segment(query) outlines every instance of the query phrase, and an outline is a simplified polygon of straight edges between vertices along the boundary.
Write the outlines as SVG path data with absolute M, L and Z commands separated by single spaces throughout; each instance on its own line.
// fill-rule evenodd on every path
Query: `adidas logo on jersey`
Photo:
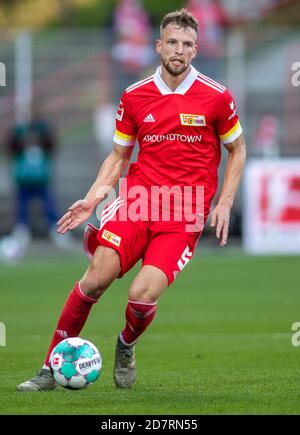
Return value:
M 151 113 L 149 114 L 144 118 L 144 122 L 154 122 L 156 121 L 152 114 Z

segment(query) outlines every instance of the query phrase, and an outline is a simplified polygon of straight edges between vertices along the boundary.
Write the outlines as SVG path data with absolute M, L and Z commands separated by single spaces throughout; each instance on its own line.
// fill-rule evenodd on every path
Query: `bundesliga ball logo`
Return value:
M 77 389 L 84 388 L 96 381 L 100 375 L 102 367 L 102 359 L 100 353 L 94 344 L 87 340 L 77 337 L 68 338 L 60 342 L 53 350 L 50 357 L 50 368 L 56 382 L 64 388 L 73 389 Z

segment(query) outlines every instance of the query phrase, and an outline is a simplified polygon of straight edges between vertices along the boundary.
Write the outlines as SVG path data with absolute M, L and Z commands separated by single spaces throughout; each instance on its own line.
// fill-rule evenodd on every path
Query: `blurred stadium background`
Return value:
M 55 166 L 54 190 L 58 198 L 59 210 L 63 210 L 77 198 L 85 194 L 96 174 L 101 161 L 110 150 L 114 121 L 114 111 L 124 87 L 146 75 L 157 65 L 157 58 L 147 54 L 144 63 L 138 60 L 130 66 L 117 60 L 122 56 L 121 49 L 117 51 L 119 28 L 127 25 L 126 17 L 123 24 L 116 16 L 118 2 L 106 0 L 100 1 L 51 1 L 46 4 L 41 1 L 2 1 L 0 7 L 1 38 L 0 43 L 0 58 L 6 67 L 6 86 L 1 88 L 0 113 L 0 181 L 0 236 L 12 231 L 14 211 L 13 183 L 10 174 L 11 168 L 3 150 L 8 128 L 23 117 L 30 117 L 33 101 L 37 103 L 58 134 L 58 142 Z M 300 152 L 300 131 L 298 125 L 300 110 L 299 88 L 292 85 L 292 65 L 299 60 L 299 1 L 283 1 L 267 0 L 238 2 L 234 0 L 224 0 L 216 3 L 221 5 L 226 16 L 222 23 L 213 17 L 203 17 L 203 21 L 211 19 L 212 23 L 200 37 L 199 57 L 195 64 L 202 72 L 227 85 L 232 91 L 237 101 L 248 148 L 248 158 L 257 157 L 262 159 L 288 157 L 296 158 Z M 162 14 L 177 7 L 189 5 L 187 1 L 166 1 L 162 7 L 157 1 L 142 1 L 151 26 L 149 38 L 141 43 L 150 44 L 158 35 L 158 24 Z M 243 196 L 240 190 L 232 216 L 231 234 L 241 238 L 243 225 Z M 32 227 L 36 235 L 43 235 L 43 219 L 38 208 L 33 210 Z M 150 29 L 146 25 L 137 30 L 148 33 Z M 212 2 L 200 1 L 200 9 Z
M 144 63 L 137 61 L 135 67 L 127 68 L 116 57 L 123 52 L 115 51 L 118 35 L 114 18 L 118 2 L 111 0 L 52 1 L 45 3 L 37 0 L 21 1 L 14 0 L 0 2 L 1 37 L 0 42 L 0 60 L 6 65 L 6 87 L 1 87 L 0 114 L 0 201 L 0 235 L 8 234 L 12 230 L 14 211 L 13 183 L 10 174 L 10 167 L 4 148 L 8 128 L 23 116 L 30 117 L 32 101 L 36 102 L 57 133 L 58 141 L 55 168 L 54 188 L 62 211 L 77 198 L 85 194 L 96 174 L 100 163 L 110 150 L 115 108 L 124 87 L 148 74 L 157 64 L 156 56 L 148 56 Z M 207 40 L 200 45 L 199 56 L 196 66 L 204 73 L 227 85 L 232 91 L 237 101 L 248 149 L 248 158 L 257 157 L 262 159 L 263 166 L 269 158 L 298 158 L 300 153 L 300 131 L 299 124 L 300 108 L 299 87 L 292 86 L 292 65 L 299 60 L 300 35 L 299 30 L 299 1 L 266 0 L 238 2 L 234 0 L 219 1 L 227 16 L 223 23 L 213 22 L 207 31 L 213 36 L 205 35 Z M 141 1 L 151 24 L 149 44 L 157 37 L 159 20 L 163 13 L 176 7 L 185 6 L 188 1 L 165 1 L 162 7 L 157 1 Z M 241 238 L 243 225 L 243 197 L 241 189 L 232 215 L 231 234 Z M 43 221 L 37 208 L 33 213 L 32 225 L 34 233 L 43 235 Z M 295 213 L 300 221 L 298 209 Z
M 176 298 L 162 301 L 162 316 L 146 340 L 155 342 L 156 333 L 162 328 L 161 338 L 169 330 L 168 340 L 176 327 L 166 313 L 182 304 L 180 286 L 191 287 L 191 294 L 203 317 L 201 325 L 190 324 L 191 318 L 182 316 L 183 324 L 189 324 L 186 343 L 193 347 L 195 330 L 199 332 L 201 346 L 213 355 L 210 333 L 225 353 L 224 372 L 218 372 L 218 359 L 211 359 L 215 380 L 205 381 L 210 372 L 209 362 L 204 367 L 204 390 L 211 391 L 216 387 L 216 397 L 206 396 L 206 407 L 200 409 L 204 412 L 299 412 L 293 400 L 299 399 L 299 383 L 293 384 L 297 358 L 290 343 L 291 324 L 299 319 L 299 257 L 248 257 L 248 254 L 300 253 L 300 0 L 222 0 L 215 2 L 206 0 L 200 3 L 204 9 L 213 2 L 223 9 L 215 23 L 210 16 L 201 18 L 207 23 L 207 45 L 200 43 L 199 56 L 195 66 L 201 71 L 229 87 L 235 96 L 248 149 L 247 170 L 232 213 L 230 245 L 220 253 L 214 234 L 208 227 L 200 245 L 200 256 L 207 246 L 209 254 L 202 267 L 213 275 L 215 260 L 225 281 L 215 276 L 205 278 L 207 287 L 215 289 L 212 295 L 206 290 L 198 291 L 198 259 L 174 286 Z M 57 143 L 53 187 L 61 213 L 74 201 L 85 194 L 95 177 L 101 162 L 110 150 L 116 106 L 124 87 L 152 72 L 159 61 L 147 51 L 158 35 L 158 26 L 163 13 L 188 5 L 186 0 L 139 0 L 148 20 L 144 24 L 149 40 L 133 42 L 143 46 L 144 51 L 122 50 L 120 29 L 123 24 L 117 17 L 118 1 L 110 0 L 0 0 L 0 61 L 6 66 L 6 86 L 0 86 L 0 238 L 10 234 L 14 224 L 14 187 L 5 145 L 9 127 L 23 118 L 29 119 L 34 102 L 40 106 L 44 115 L 57 132 Z M 75 257 L 70 251 L 57 251 L 47 238 L 44 218 L 39 208 L 33 205 L 31 222 L 34 239 L 27 256 L 14 268 L 0 265 L 1 288 L 5 294 L 11 290 L 19 299 L 17 322 L 14 314 L 15 304 L 9 296 L 4 296 L 0 319 L 6 324 L 11 343 L 21 350 L 11 355 L 12 360 L 22 352 L 25 356 L 25 368 L 15 363 L 16 372 L 10 381 L 0 383 L 11 389 L 23 376 L 30 376 L 44 350 L 45 336 L 50 337 L 58 310 L 66 295 L 60 291 L 69 287 L 86 265 L 81 249 L 82 228 L 76 232 Z M 117 325 L 106 325 L 104 337 L 100 335 L 97 317 L 92 317 L 88 331 L 91 338 L 103 343 L 104 357 L 112 364 L 111 344 L 117 328 L 122 326 L 126 280 L 121 297 L 115 295 L 120 313 Z M 238 383 L 242 376 L 245 382 L 236 403 L 225 397 L 218 403 L 218 387 L 226 391 L 231 374 Z M 186 406 L 162 407 L 160 412 L 198 412 L 186 397 Z M 255 380 L 243 367 L 255 370 L 256 356 L 268 359 Z M 111 404 L 111 412 L 143 412 L 143 407 L 125 408 L 128 404 L 124 398 L 121 409 Z M 20 401 L 2 408 L 9 413 L 25 412 Z M 33 317 L 42 337 L 22 313 L 23 305 Z M 27 349 L 33 339 L 40 355 L 33 358 Z M 266 402 L 254 405 L 255 401 L 262 390 Z M 65 273 L 57 256 L 58 252 L 66 261 Z M 243 331 L 250 334 L 235 341 L 236 334 Z M 276 346 L 263 355 L 274 337 Z M 163 368 L 158 378 L 168 377 L 168 370 Z M 38 306 L 38 287 L 44 290 Z M 23 330 L 22 346 L 16 336 Z M 113 309 L 105 298 L 103 306 Z M 224 158 L 220 170 L 221 180 L 224 169 Z M 264 375 L 271 373 L 264 387 Z M 236 362 L 233 368 L 231 348 Z M 209 406 L 210 400 L 216 401 L 216 406 Z M 273 391 L 269 398 L 268 384 Z M 285 369 L 287 378 L 280 377 Z M 153 402 L 152 412 L 158 412 Z M 251 390 L 251 382 L 258 388 Z M 48 308 L 47 320 L 43 317 Z M 47 259 L 41 264 L 41 256 Z

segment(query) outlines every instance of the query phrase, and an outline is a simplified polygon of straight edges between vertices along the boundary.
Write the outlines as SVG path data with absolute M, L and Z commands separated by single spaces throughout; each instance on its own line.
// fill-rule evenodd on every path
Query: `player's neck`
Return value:
M 191 67 L 190 67 L 184 72 L 180 75 L 176 76 L 171 75 L 164 67 L 162 64 L 161 75 L 162 79 L 168 87 L 168 88 L 174 92 L 178 87 L 185 79 L 191 71 Z

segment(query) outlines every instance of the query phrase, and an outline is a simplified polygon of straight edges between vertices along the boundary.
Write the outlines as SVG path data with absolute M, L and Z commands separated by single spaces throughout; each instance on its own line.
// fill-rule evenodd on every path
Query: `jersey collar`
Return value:
M 161 76 L 161 66 L 158 67 L 153 77 L 154 78 L 154 82 L 160 91 L 162 95 L 175 94 L 179 94 L 184 95 L 190 88 L 196 79 L 198 74 L 198 72 L 191 64 L 191 69 L 189 73 L 183 82 L 173 91 L 169 88 L 163 80 Z

